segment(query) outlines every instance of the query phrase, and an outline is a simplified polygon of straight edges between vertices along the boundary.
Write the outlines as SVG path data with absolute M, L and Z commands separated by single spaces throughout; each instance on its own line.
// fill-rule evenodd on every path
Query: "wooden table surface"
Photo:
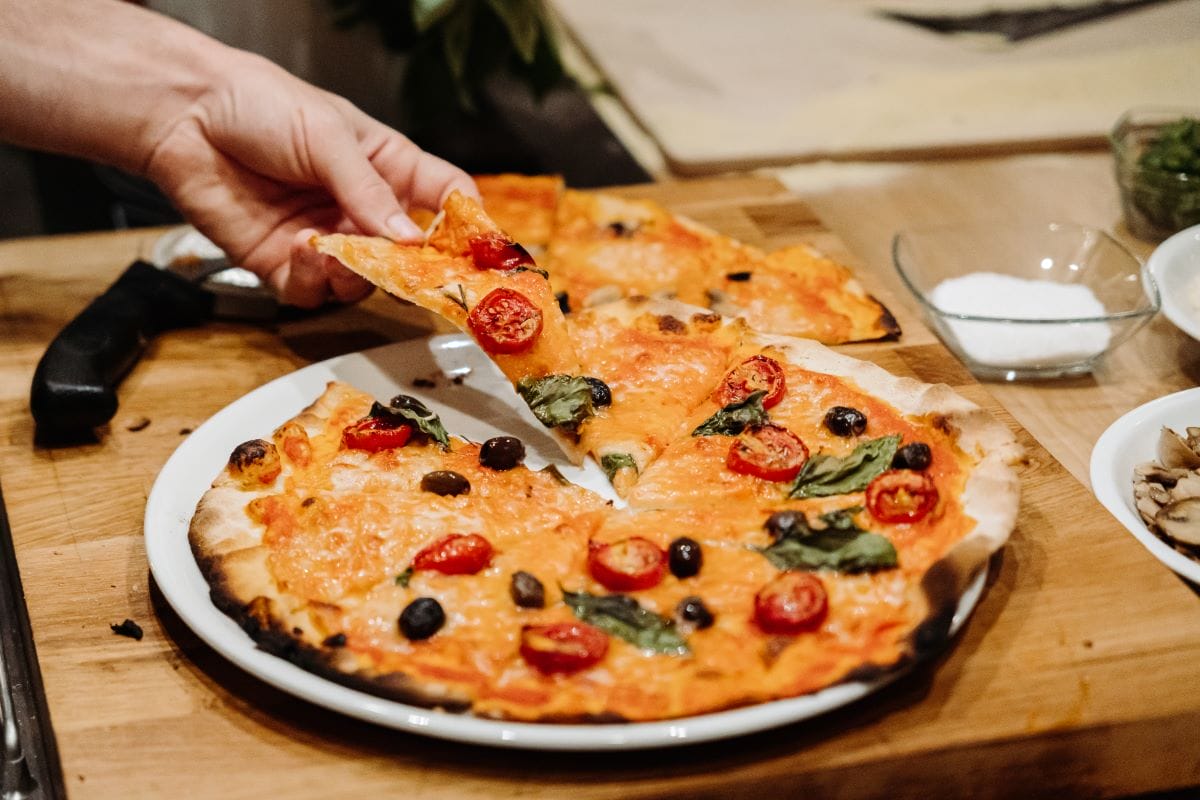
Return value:
M 870 797 L 1119 795 L 1200 784 L 1200 766 L 1191 743 L 1200 720 L 1200 601 L 1104 511 L 1081 482 L 1091 444 L 1110 420 L 1147 399 L 1195 384 L 1198 348 L 1161 319 L 1147 328 L 1092 377 L 1063 383 L 980 386 L 921 325 L 908 298 L 896 293 L 883 242 L 897 226 L 954 217 L 985 204 L 1045 210 L 1029 199 L 1052 187 L 1066 208 L 1094 203 L 1100 216 L 1116 207 L 1098 156 L 1078 156 L 1066 171 L 1031 168 L 1026 160 L 918 165 L 870 182 L 850 170 L 837 182 L 789 173 L 788 183 L 809 186 L 800 200 L 772 179 L 753 177 L 632 188 L 751 243 L 773 246 L 804 240 L 855 260 L 865 283 L 894 309 L 906 333 L 899 343 L 842 347 L 898 373 L 951 384 L 1013 426 L 1028 451 L 1018 527 L 990 573 L 988 591 L 949 652 L 865 700 L 810 721 L 742 738 L 676 749 L 610 754 L 540 754 L 447 743 L 354 721 L 288 696 L 241 672 L 198 640 L 164 602 L 148 573 L 141 526 L 145 500 L 158 470 L 189 430 L 253 387 L 315 360 L 427 332 L 433 324 L 424 312 L 375 296 L 363 304 L 268 327 L 220 322 L 158 338 L 121 387 L 121 409 L 96 444 L 56 449 L 37 447 L 26 398 L 34 365 L 52 336 L 154 239 L 151 231 L 12 241 L 0 247 L 0 473 L 68 790 L 72 798 L 329 796 L 634 798 L 820 796 Z M 112 635 L 108 626 L 129 617 L 146 629 L 141 642 Z

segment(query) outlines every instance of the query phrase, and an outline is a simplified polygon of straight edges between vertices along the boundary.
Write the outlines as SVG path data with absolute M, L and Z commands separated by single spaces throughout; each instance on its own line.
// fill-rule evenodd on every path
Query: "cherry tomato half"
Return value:
M 938 502 L 939 494 L 933 481 L 928 475 L 910 470 L 893 470 L 882 473 L 867 486 L 865 496 L 867 508 L 873 517 L 884 523 L 911 523 L 919 521 L 932 511 Z
M 544 674 L 573 673 L 597 664 L 604 658 L 609 645 L 608 636 L 598 628 L 581 622 L 571 622 L 542 625 L 532 625 L 523 627 L 521 636 L 520 653 L 527 662 Z
M 374 453 L 385 449 L 403 447 L 408 441 L 412 432 L 412 426 L 376 417 L 367 417 L 346 427 L 342 434 L 342 446 L 348 449 L 362 450 Z
M 809 572 L 784 572 L 761 589 L 755 596 L 755 621 L 765 632 L 773 634 L 794 634 L 815 629 L 822 623 L 828 611 L 827 594 L 823 584 L 819 578 Z
M 489 565 L 493 554 L 493 548 L 488 540 L 477 534 L 462 535 L 458 534 L 451 534 L 440 539 L 421 550 L 414 558 L 411 565 L 414 571 L 432 570 L 448 575 L 475 574 Z
M 786 481 L 794 479 L 809 458 L 809 450 L 801 439 L 785 428 L 772 424 L 766 424 L 746 430 L 734 440 L 728 453 L 726 461 L 727 468 L 736 473 L 748 475 L 771 481 Z
M 499 233 L 492 233 L 470 239 L 471 255 L 476 266 L 481 269 L 506 270 L 534 266 L 534 259 L 524 247 Z
M 543 320 L 542 312 L 524 294 L 505 288 L 497 288 L 488 293 L 468 314 L 468 327 L 484 349 L 491 354 L 512 354 L 522 352 L 532 347 L 542 330 Z
M 589 549 L 588 563 L 591 576 L 607 588 L 614 591 L 632 591 L 650 588 L 658 584 L 663 579 L 667 564 L 666 553 L 653 543 L 641 537 L 631 537 L 614 543 L 594 545 Z
M 761 403 L 765 409 L 770 408 L 779 403 L 786 390 L 785 372 L 779 362 L 766 356 L 756 355 L 746 360 L 729 372 L 715 393 L 714 398 L 722 407 L 743 401 L 755 391 L 766 391 Z

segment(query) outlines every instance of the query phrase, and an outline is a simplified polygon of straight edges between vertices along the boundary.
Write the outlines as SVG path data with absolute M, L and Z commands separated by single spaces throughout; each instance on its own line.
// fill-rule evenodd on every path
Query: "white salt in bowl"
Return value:
M 900 277 L 919 302 L 929 325 L 978 378 L 993 380 L 1019 380 L 1063 377 L 1088 373 L 1105 356 L 1149 321 L 1160 308 L 1160 293 L 1152 275 L 1133 254 L 1101 230 L 1071 223 L 989 223 L 901 231 L 893 240 L 893 260 Z

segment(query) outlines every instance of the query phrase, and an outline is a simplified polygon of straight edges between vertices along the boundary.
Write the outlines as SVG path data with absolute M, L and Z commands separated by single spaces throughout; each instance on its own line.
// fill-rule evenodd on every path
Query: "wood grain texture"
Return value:
M 439 742 L 350 720 L 290 697 L 237 670 L 198 640 L 167 607 L 148 575 L 141 530 L 145 499 L 156 473 L 185 433 L 248 390 L 316 359 L 425 333 L 435 325 L 425 313 L 377 295 L 361 305 L 262 328 L 225 322 L 167 335 L 156 341 L 120 388 L 121 409 L 95 444 L 55 450 L 35 446 L 26 397 L 35 362 L 54 333 L 153 239 L 154 231 L 0 243 L 0 471 L 67 782 L 72 798 L 404 796 L 414 798 L 596 798 L 820 796 L 868 797 L 1112 795 L 1200 784 L 1200 763 L 1178 755 L 1200 724 L 1200 692 L 1193 688 L 1200 651 L 1200 616 L 1195 595 L 1141 549 L 1073 477 L 973 380 L 865 264 L 863 280 L 891 306 L 906 331 L 900 342 L 840 348 L 900 374 L 949 383 L 1014 427 L 1028 451 L 1018 528 L 994 564 L 985 596 L 951 650 L 880 693 L 815 720 L 739 739 L 679 749 L 614 755 L 522 753 Z M 841 246 L 807 206 L 769 179 L 744 178 L 630 188 L 754 244 L 776 246 L 806 239 L 835 250 Z M 129 616 L 147 631 L 140 643 L 113 635 L 108 626 Z

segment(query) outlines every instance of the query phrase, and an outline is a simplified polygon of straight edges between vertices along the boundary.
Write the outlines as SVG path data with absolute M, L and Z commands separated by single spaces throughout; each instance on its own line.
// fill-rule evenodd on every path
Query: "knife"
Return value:
M 118 410 L 117 387 L 154 336 L 173 329 L 197 326 L 217 315 L 245 319 L 274 319 L 279 307 L 264 287 L 217 281 L 218 277 L 233 266 L 224 257 L 211 259 L 184 258 L 161 268 L 143 260 L 134 261 L 105 292 L 94 300 L 55 337 L 37 365 L 31 387 L 30 408 L 37 425 L 37 438 L 43 442 L 65 442 L 92 439 L 94 429 L 108 422 Z

